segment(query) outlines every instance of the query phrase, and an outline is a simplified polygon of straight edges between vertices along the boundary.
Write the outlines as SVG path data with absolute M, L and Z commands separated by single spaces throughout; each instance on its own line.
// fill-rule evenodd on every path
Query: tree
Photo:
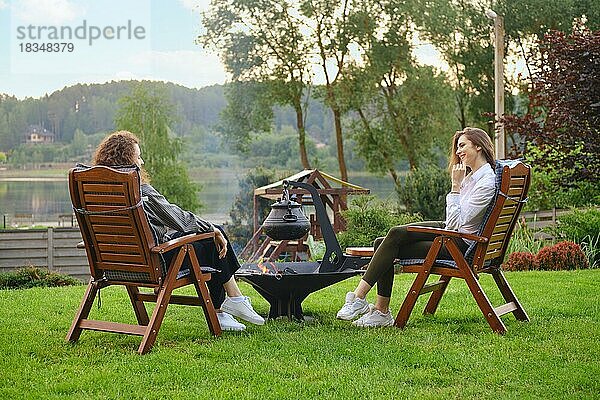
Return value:
M 318 56 L 318 65 L 325 79 L 324 89 L 316 92 L 332 111 L 337 152 L 337 156 L 341 179 L 348 182 L 348 176 L 344 150 L 344 141 L 342 125 L 342 115 L 347 111 L 339 94 L 339 85 L 350 64 L 351 59 L 350 48 L 356 33 L 352 27 L 351 22 L 355 15 L 354 1 L 348 0 L 303 0 L 300 9 L 303 16 L 307 19 L 306 24 L 310 32 L 311 40 Z
M 275 172 L 259 166 L 253 169 L 248 171 L 247 175 L 239 180 L 240 190 L 234 199 L 230 213 L 231 223 L 228 227 L 228 233 L 232 243 L 236 243 L 243 246 L 250 240 L 253 234 L 254 218 L 253 211 L 253 207 L 249 206 L 254 203 L 254 189 L 264 186 L 275 181 Z M 258 221 L 264 221 L 270 210 L 270 201 L 261 197 L 258 201 Z
M 444 76 L 427 67 L 418 66 L 412 54 L 412 29 L 407 6 L 396 1 L 361 2 L 362 9 L 357 9 L 350 23 L 355 34 L 355 40 L 362 54 L 362 62 L 352 62 L 339 86 L 347 107 L 356 112 L 357 118 L 352 127 L 359 154 L 366 160 L 368 169 L 373 172 L 388 172 L 398 186 L 399 180 L 396 168 L 400 160 L 407 159 L 412 170 L 431 158 L 431 149 L 440 137 L 447 137 L 456 125 L 450 122 L 453 108 L 450 88 L 444 81 Z
M 196 211 L 202 208 L 197 196 L 198 186 L 190 181 L 186 167 L 177 160 L 182 151 L 182 139 L 170 137 L 170 126 L 174 124 L 173 105 L 165 99 L 165 95 L 155 88 L 152 92 L 144 84 L 135 85 L 130 95 L 125 96 L 119 101 L 120 105 L 115 122 L 118 129 L 128 130 L 138 135 L 141 142 L 142 155 L 145 162 L 145 167 L 152 179 L 153 185 L 172 202 L 192 211 Z
M 535 146 L 537 150 L 534 162 L 545 170 L 560 172 L 556 176 L 556 183 L 565 188 L 572 186 L 576 182 L 598 183 L 600 175 L 600 62 L 600 30 L 593 31 L 578 25 L 570 35 L 557 31 L 547 34 L 539 44 L 540 54 L 533 78 L 534 85 L 529 97 L 531 106 L 525 116 L 506 116 L 503 120 L 507 130 L 514 130 L 525 139 L 528 146 Z
M 223 115 L 226 136 L 231 139 L 235 136 L 241 136 L 232 140 L 244 150 L 254 131 L 268 131 L 273 119 L 272 111 L 264 110 L 275 105 L 289 105 L 294 109 L 296 116 L 296 124 L 301 162 L 304 168 L 310 168 L 306 145 L 306 131 L 305 124 L 307 101 L 307 83 L 310 77 L 306 38 L 301 32 L 301 25 L 294 9 L 292 2 L 279 0 L 213 0 L 209 11 L 204 14 L 205 34 L 199 37 L 199 42 L 220 51 L 227 70 L 232 73 L 232 79 L 236 83 L 228 93 L 229 104 Z M 242 89 L 251 89 L 247 92 L 239 93 Z

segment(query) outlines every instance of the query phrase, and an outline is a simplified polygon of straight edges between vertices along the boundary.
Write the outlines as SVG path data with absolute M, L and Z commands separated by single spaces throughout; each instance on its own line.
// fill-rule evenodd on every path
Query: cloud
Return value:
M 179 1 L 183 6 L 185 8 L 192 11 L 197 12 L 201 12 L 207 10 L 210 4 L 210 0 L 179 0 Z
M 216 55 L 206 53 L 202 51 L 180 50 L 175 51 L 149 51 L 138 54 L 132 55 L 128 61 L 126 71 L 139 71 L 151 64 L 152 68 L 152 74 L 144 74 L 143 79 L 163 80 L 177 83 L 187 87 L 198 88 L 217 83 L 222 84 L 226 81 L 227 75 L 222 64 Z M 140 74 L 134 74 L 140 78 Z
M 8 5 L 5 0 L 0 0 L 0 10 L 4 9 L 8 7 Z
M 61 25 L 82 17 L 85 11 L 82 6 L 74 4 L 68 0 L 23 0 L 13 3 L 13 10 L 14 14 L 22 22 L 26 24 L 47 25 Z

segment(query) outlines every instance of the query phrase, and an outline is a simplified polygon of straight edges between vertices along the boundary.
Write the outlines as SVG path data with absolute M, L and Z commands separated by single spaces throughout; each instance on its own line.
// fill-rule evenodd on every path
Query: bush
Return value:
M 579 181 L 573 183 L 571 187 L 559 187 L 554 183 L 558 176 L 557 172 L 551 172 L 543 171 L 536 167 L 533 161 L 532 179 L 528 194 L 528 201 L 525 207 L 525 211 L 546 210 L 556 208 L 583 207 L 600 204 L 600 186 L 587 182 Z
M 589 242 L 596 240 L 600 235 L 600 210 L 596 209 L 589 209 L 587 210 L 574 210 L 558 218 L 558 222 L 555 226 L 547 228 L 550 233 L 558 239 L 572 240 L 577 243 Z
M 408 173 L 404 182 L 396 189 L 401 203 L 404 204 L 408 212 L 412 214 L 420 214 L 427 220 L 444 220 L 445 216 L 445 197 L 451 188 L 451 182 L 449 174 L 447 170 L 431 166 L 413 170 Z
M 524 271 L 535 270 L 539 269 L 539 268 L 535 254 L 528 252 L 515 252 L 510 254 L 507 263 L 502 264 L 502 268 L 507 271 Z
M 540 270 L 562 270 L 585 269 L 589 268 L 589 263 L 584 253 L 579 245 L 570 241 L 563 241 L 554 245 L 545 247 L 540 250 L 536 257 L 537 263 Z
M 232 222 L 227 224 L 225 228 L 231 242 L 237 248 L 243 247 L 251 238 L 253 234 L 253 198 L 255 189 L 276 181 L 276 172 L 259 166 L 248 171 L 247 174 L 239 179 L 239 184 L 240 190 L 235 197 L 229 214 Z M 262 223 L 269 213 L 271 201 L 263 198 L 258 198 L 258 217 L 259 223 Z
M 0 289 L 24 289 L 34 287 L 45 287 L 68 286 L 81 284 L 81 282 L 71 276 L 48 271 L 49 270 L 31 266 L 27 266 L 12 272 L 4 273 L 0 273 Z
M 418 215 L 402 213 L 396 207 L 384 202 L 376 200 L 374 196 L 358 196 L 353 198 L 348 210 L 341 212 L 347 223 L 347 230 L 338 234 L 338 239 L 343 250 L 349 246 L 371 246 L 377 237 L 385 236 L 391 227 L 402 225 L 413 222 L 422 221 L 422 218 Z

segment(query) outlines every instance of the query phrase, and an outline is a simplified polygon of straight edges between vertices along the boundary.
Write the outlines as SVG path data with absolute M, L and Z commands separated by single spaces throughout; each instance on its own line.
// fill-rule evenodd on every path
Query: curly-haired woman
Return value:
M 144 210 L 156 239 L 160 243 L 194 232 L 201 233 L 215 232 L 214 240 L 209 239 L 195 242 L 194 246 L 201 265 L 208 265 L 222 272 L 214 273 L 212 279 L 207 282 L 212 300 L 217 310 L 218 319 L 223 330 L 244 330 L 246 326 L 233 318 L 232 314 L 253 324 L 264 325 L 264 319 L 253 310 L 249 297 L 243 296 L 233 276 L 240 265 L 222 228 L 202 219 L 194 214 L 171 203 L 150 184 L 148 175 L 142 167 L 144 163 L 141 156 L 140 141 L 133 133 L 126 131 L 117 131 L 106 137 L 97 148 L 93 160 L 94 164 L 112 167 L 132 165 L 136 165 L 140 168 L 142 181 L 141 190 Z M 164 254 L 164 261 L 169 264 L 176 250 L 172 250 Z

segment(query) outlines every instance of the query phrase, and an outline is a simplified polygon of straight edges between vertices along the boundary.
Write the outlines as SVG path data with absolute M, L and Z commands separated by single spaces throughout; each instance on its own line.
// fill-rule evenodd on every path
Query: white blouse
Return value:
M 475 172 L 471 172 L 466 176 L 461 185 L 459 194 L 453 193 L 446 194 L 446 229 L 453 230 L 463 233 L 477 234 L 483 220 L 486 210 L 493 198 L 495 190 L 495 174 L 489 163 L 486 163 Z

